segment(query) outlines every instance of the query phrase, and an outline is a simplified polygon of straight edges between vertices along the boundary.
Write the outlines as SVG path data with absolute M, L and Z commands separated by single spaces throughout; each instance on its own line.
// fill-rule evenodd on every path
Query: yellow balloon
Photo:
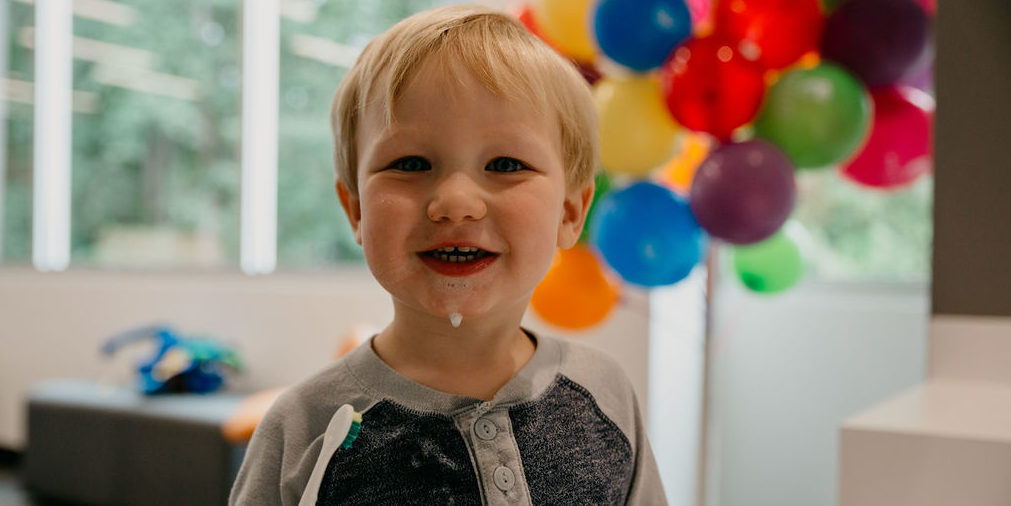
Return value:
M 659 170 L 658 177 L 660 183 L 665 185 L 682 195 L 687 195 L 690 190 L 692 180 L 698 167 L 708 155 L 711 143 L 709 135 L 683 130 L 677 142 L 679 148 L 678 153 Z
M 645 175 L 671 158 L 674 152 L 676 135 L 679 128 L 667 110 L 657 80 L 647 76 L 626 76 L 622 77 L 606 77 L 599 80 L 594 87 L 594 98 L 599 118 L 598 134 L 601 154 L 601 164 L 610 171 L 638 176 Z
M 534 4 L 534 10 L 539 27 L 544 31 L 546 36 L 566 55 L 578 61 L 585 63 L 592 63 L 595 58 L 594 44 L 591 38 L 589 29 L 592 4 L 594 0 L 537 0 Z

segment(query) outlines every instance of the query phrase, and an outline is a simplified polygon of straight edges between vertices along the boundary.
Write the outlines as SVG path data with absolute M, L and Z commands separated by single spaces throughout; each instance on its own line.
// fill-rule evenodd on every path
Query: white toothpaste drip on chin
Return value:
M 444 285 L 446 289 L 453 293 L 447 294 L 450 298 L 450 302 L 447 308 L 449 320 L 451 324 L 454 328 L 459 328 L 462 322 L 463 316 L 458 310 L 458 304 L 461 300 L 461 297 L 465 297 L 472 285 L 468 280 L 461 279 L 455 280 L 447 280 Z

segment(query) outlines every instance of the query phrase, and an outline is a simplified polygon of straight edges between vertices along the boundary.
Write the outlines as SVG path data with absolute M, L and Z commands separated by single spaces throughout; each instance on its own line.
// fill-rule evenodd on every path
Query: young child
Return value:
M 592 176 L 596 165 L 596 123 L 589 87 L 573 67 L 506 14 L 482 8 L 457 6 L 432 10 L 407 18 L 370 43 L 338 87 L 332 112 L 336 146 L 337 192 L 373 275 L 392 296 L 395 312 L 391 325 L 328 369 L 283 394 L 257 428 L 230 497 L 230 504 L 425 504 L 488 505 L 667 504 L 631 384 L 613 359 L 587 346 L 532 333 L 519 327 L 533 290 L 548 269 L 556 249 L 575 245 L 593 196 Z M 361 414 L 360 432 L 349 448 L 337 447 L 349 429 L 351 408 Z

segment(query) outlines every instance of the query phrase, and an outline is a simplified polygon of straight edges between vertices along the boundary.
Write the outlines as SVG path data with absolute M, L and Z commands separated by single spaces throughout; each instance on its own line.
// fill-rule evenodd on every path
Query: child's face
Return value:
M 550 266 L 556 247 L 570 247 L 578 237 L 592 194 L 592 187 L 567 188 L 559 128 L 551 113 L 493 95 L 471 74 L 458 67 L 459 80 L 449 76 L 431 61 L 424 63 L 407 84 L 394 108 L 394 121 L 387 127 L 381 106 L 366 107 L 357 136 L 359 193 L 356 198 L 339 183 L 337 188 L 370 268 L 377 280 L 393 297 L 398 313 L 427 314 L 445 319 L 450 312 L 459 312 L 467 319 L 495 313 L 520 318 L 533 290 Z

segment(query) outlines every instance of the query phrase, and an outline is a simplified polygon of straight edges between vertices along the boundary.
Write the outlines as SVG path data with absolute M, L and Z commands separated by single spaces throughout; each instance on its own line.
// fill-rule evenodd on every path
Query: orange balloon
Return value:
M 609 315 L 619 299 L 621 285 L 613 277 L 606 273 L 595 255 L 586 245 L 579 244 L 570 249 L 558 251 L 546 276 L 534 291 L 531 301 L 531 308 L 545 321 L 559 327 L 571 329 L 583 329 L 601 322 Z
M 679 147 L 678 154 L 663 166 L 658 174 L 659 182 L 682 195 L 688 195 L 692 180 L 697 169 L 709 153 L 711 141 L 706 134 L 683 134 L 678 143 Z

